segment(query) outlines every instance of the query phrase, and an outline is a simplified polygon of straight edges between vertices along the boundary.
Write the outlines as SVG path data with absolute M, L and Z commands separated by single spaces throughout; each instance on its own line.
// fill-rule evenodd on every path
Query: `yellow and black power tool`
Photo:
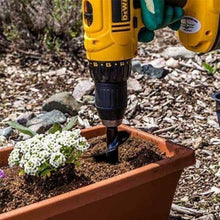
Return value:
M 184 46 L 188 49 L 192 51 L 204 53 L 211 51 L 211 50 L 220 49 L 220 0 L 187 0 L 187 3 L 184 8 L 185 14 L 182 20 L 182 24 L 179 32 L 178 33 L 180 40 Z
M 85 46 L 90 67 L 91 74 L 95 82 L 96 92 L 96 106 L 100 117 L 103 123 L 107 128 L 107 142 L 108 146 L 107 151 L 103 153 L 100 158 L 112 162 L 117 161 L 117 151 L 118 145 L 126 139 L 124 134 L 118 134 L 117 127 L 121 124 L 127 105 L 127 80 L 131 72 L 131 60 L 137 55 L 138 45 L 138 34 L 141 29 L 145 27 L 142 21 L 142 16 L 140 4 L 140 0 L 83 0 L 83 19 L 85 34 Z M 205 52 L 220 46 L 219 31 L 219 22 L 220 0 L 166 0 L 166 5 L 178 6 L 183 7 L 185 4 L 185 14 L 179 35 L 180 39 L 186 48 L 196 51 Z

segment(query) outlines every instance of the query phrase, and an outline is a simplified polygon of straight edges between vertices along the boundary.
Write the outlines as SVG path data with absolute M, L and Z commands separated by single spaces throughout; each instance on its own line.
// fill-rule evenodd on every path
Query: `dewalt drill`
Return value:
M 131 60 L 137 55 L 138 45 L 138 34 L 141 29 L 145 27 L 142 21 L 142 17 L 140 4 L 140 0 L 83 0 L 83 19 L 85 34 L 84 38 L 91 75 L 95 82 L 95 86 L 96 106 L 100 117 L 103 123 L 107 128 L 107 149 L 99 158 L 106 161 L 117 162 L 118 156 L 118 146 L 129 136 L 125 133 L 118 133 L 117 128 L 121 123 L 127 106 L 127 81 L 131 71 Z M 219 47 L 220 42 L 218 30 L 219 30 L 219 18 L 220 0 L 166 0 L 166 4 L 176 6 L 185 7 L 186 14 L 184 18 L 179 36 L 185 47 L 195 51 L 206 52 L 214 48 Z

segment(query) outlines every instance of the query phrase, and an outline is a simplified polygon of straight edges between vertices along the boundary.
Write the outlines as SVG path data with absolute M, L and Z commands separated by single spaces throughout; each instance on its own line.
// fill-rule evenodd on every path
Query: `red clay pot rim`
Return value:
M 21 215 L 25 212 L 27 212 L 35 210 L 39 210 L 44 207 L 49 211 L 48 206 L 53 207 L 56 203 L 56 208 L 53 212 L 53 214 L 59 214 L 64 211 L 69 211 L 70 209 L 77 208 L 84 206 L 92 202 L 100 200 L 110 195 L 110 196 L 126 190 L 132 188 L 134 188 L 138 186 L 169 174 L 183 169 L 187 166 L 193 165 L 195 161 L 194 151 L 192 149 L 181 146 L 176 144 L 172 144 L 177 150 L 177 155 L 167 158 L 156 163 L 153 163 L 145 166 L 125 173 L 84 187 L 41 201 L 0 215 L 0 219 L 12 219 L 17 216 Z M 150 138 L 158 144 L 162 144 L 166 142 L 166 139 L 161 138 L 133 128 L 123 125 L 119 128 L 122 129 L 140 134 L 139 136 L 146 136 Z M 104 129 L 103 125 L 90 128 L 82 130 L 82 134 L 89 132 L 93 130 L 97 129 L 97 131 Z M 69 200 L 69 206 L 63 207 L 61 202 L 64 200 Z M 13 149 L 12 147 L 0 150 L 0 153 L 5 151 L 9 151 Z M 75 201 L 71 203 L 71 197 L 79 197 L 77 200 L 77 204 Z M 112 190 L 113 185 L 115 185 L 114 190 Z M 97 132 L 97 136 L 99 136 L 99 132 Z M 178 166 L 174 166 L 174 164 L 178 164 Z M 101 192 L 97 194 L 97 190 Z

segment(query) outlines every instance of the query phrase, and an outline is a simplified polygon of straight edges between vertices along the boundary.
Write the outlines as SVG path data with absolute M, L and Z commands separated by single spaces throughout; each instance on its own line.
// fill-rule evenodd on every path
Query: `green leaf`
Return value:
M 60 124 L 56 122 L 55 124 L 54 122 L 54 124 L 49 131 L 50 134 L 53 134 L 57 132 L 58 131 L 62 132 L 62 128 Z
M 72 130 L 72 129 L 77 123 L 78 119 L 75 115 L 75 117 L 72 117 L 70 121 L 64 129 L 64 130 L 68 131 Z
M 208 64 L 204 62 L 203 64 L 202 64 L 205 69 L 210 73 L 212 74 L 216 73 L 217 69 L 217 65 L 216 65 L 213 67 Z
M 48 49 L 53 51 L 55 46 L 53 42 L 53 40 L 51 36 L 52 35 L 47 34 L 45 39 L 45 43 Z
M 28 128 L 23 126 L 18 123 L 13 121 L 10 121 L 6 123 L 13 128 L 18 130 L 20 132 L 24 134 L 28 135 L 32 137 L 36 135 L 37 135 L 37 133 Z
M 25 171 L 23 170 L 22 169 L 19 173 L 19 176 L 21 176 L 25 175 Z
M 50 177 L 51 175 L 51 170 L 49 169 L 44 170 L 41 174 L 41 178 L 42 177 L 46 179 L 46 177 Z

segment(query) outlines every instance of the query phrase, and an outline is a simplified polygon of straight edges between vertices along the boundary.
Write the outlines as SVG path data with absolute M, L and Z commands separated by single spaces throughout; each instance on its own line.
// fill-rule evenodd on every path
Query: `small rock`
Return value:
M 141 64 L 139 60 L 133 60 L 132 63 L 132 68 L 133 72 L 141 73 Z
M 87 95 L 83 96 L 83 104 L 87 104 L 94 105 L 95 103 L 95 96 L 90 95 Z
M 137 92 L 142 91 L 142 87 L 140 83 L 135 79 L 129 78 L 128 81 L 128 91 L 132 92 L 131 91 Z
M 4 136 L 5 138 L 9 138 L 12 133 L 13 133 L 13 129 L 11 127 L 7 127 L 7 128 L 0 129 L 0 136 Z
M 159 79 L 165 76 L 168 72 L 168 71 L 162 68 L 156 68 L 149 64 L 146 64 L 142 66 L 142 74 L 149 76 L 147 77 L 151 79 L 157 79 L 155 78 Z
M 202 147 L 203 143 L 203 141 L 201 137 L 197 137 L 199 138 L 196 138 L 193 144 L 194 149 L 197 149 Z
M 166 66 L 173 68 L 177 68 L 179 65 L 179 64 L 178 60 L 176 60 L 172 58 L 171 57 L 168 61 L 167 59 Z
M 183 47 L 168 47 L 168 48 L 164 50 L 161 54 L 163 57 L 168 59 L 171 58 L 188 58 L 186 59 L 194 58 L 196 54 L 197 53 L 192 52 L 188 50 Z
M 199 100 L 197 100 L 197 105 L 202 106 L 200 107 L 206 108 L 207 107 L 206 103 L 203 102 Z
M 184 196 L 185 197 L 181 198 L 181 201 L 184 202 L 188 202 L 189 200 L 188 196 Z
M 21 100 L 17 101 L 16 100 L 13 104 L 13 107 L 19 110 L 24 110 L 25 108 L 25 102 Z
M 213 138 L 210 140 L 210 144 L 213 145 L 220 145 L 220 139 L 216 138 Z
M 61 92 L 63 93 L 58 93 L 52 96 L 48 99 L 46 101 L 44 105 L 43 106 L 43 110 L 46 111 L 58 110 L 64 113 L 67 113 L 73 116 L 78 114 L 79 108 L 80 110 L 80 105 L 75 99 L 71 93 L 67 92 Z
M 200 160 L 196 160 L 196 162 L 195 166 L 197 169 L 200 168 L 201 164 L 201 161 Z
M 58 123 L 65 123 L 67 119 L 65 115 L 61 112 L 57 110 L 53 110 L 53 111 L 45 113 L 46 114 L 41 114 L 27 122 L 27 126 L 32 130 L 38 133 L 43 133 L 50 128 L 53 124 L 57 122 Z
M 218 130 L 219 128 L 219 123 L 218 125 L 217 121 L 213 120 L 209 117 L 207 122 L 208 124 L 209 125 L 214 128 Z
M 73 95 L 76 100 L 80 100 L 84 95 L 88 95 L 89 94 L 93 91 L 95 86 L 94 83 L 89 80 L 83 80 L 79 82 L 76 86 L 74 90 Z
M 148 130 L 154 129 L 155 130 L 159 128 L 155 121 L 155 119 L 151 117 L 144 116 L 143 119 L 144 123 L 145 122 L 143 126 Z
M 149 64 L 153 66 L 155 68 L 160 68 L 158 69 L 163 68 L 166 66 L 166 62 L 164 58 L 159 58 L 157 59 L 156 59 L 150 62 Z
M 122 123 L 126 125 L 129 125 L 130 123 L 127 119 L 123 119 Z
M 31 112 L 27 112 L 25 113 L 20 115 L 16 120 L 16 122 L 24 126 L 26 126 L 27 122 L 35 117 L 35 114 Z
M 197 70 L 193 70 L 191 74 L 193 75 L 197 75 L 197 76 L 201 74 L 201 71 Z

